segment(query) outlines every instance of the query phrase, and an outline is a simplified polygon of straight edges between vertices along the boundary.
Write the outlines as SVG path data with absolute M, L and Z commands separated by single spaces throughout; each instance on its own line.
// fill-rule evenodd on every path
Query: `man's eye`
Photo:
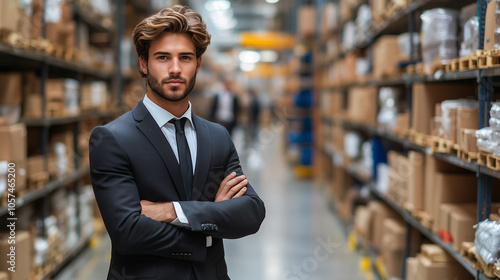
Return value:
M 189 56 L 182 56 L 181 59 L 184 60 L 189 60 L 192 58 Z
M 158 59 L 161 60 L 166 60 L 167 58 L 167 56 L 159 56 Z

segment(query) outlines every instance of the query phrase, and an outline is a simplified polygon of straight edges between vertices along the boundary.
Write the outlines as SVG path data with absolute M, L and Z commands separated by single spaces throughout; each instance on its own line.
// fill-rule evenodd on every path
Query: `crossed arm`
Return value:
M 236 176 L 236 172 L 233 172 L 227 176 L 221 183 L 215 198 L 215 202 L 219 202 L 243 196 L 248 188 L 244 187 L 248 184 L 248 181 L 244 175 Z M 177 215 L 175 211 L 174 206 L 172 202 L 153 202 L 146 200 L 141 200 L 141 214 L 154 220 L 161 222 L 165 222 L 170 223 L 176 219 Z

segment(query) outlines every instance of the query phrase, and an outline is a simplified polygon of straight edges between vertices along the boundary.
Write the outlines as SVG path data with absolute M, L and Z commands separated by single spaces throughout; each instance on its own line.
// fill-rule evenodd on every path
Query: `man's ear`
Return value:
M 143 58 L 145 57 L 140 56 L 139 59 L 140 64 L 140 68 L 143 73 L 147 75 L 148 73 L 147 61 Z
M 196 74 L 197 74 L 201 66 L 202 60 L 202 56 L 201 56 L 197 58 L 197 63 Z

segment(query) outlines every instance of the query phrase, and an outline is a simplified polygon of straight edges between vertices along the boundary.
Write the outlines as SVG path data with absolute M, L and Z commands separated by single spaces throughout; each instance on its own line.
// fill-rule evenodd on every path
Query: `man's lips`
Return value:
M 167 85 L 175 87 L 177 86 L 181 86 L 184 82 L 181 80 L 170 80 L 166 82 Z

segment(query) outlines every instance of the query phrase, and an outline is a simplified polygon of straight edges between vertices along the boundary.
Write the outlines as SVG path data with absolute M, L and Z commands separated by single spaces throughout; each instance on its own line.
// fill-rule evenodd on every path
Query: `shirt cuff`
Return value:
M 171 223 L 172 225 L 188 227 L 189 229 L 190 225 L 189 222 L 184 212 L 183 211 L 181 206 L 179 202 L 173 202 L 175 213 L 176 211 L 177 218 L 173 221 Z

